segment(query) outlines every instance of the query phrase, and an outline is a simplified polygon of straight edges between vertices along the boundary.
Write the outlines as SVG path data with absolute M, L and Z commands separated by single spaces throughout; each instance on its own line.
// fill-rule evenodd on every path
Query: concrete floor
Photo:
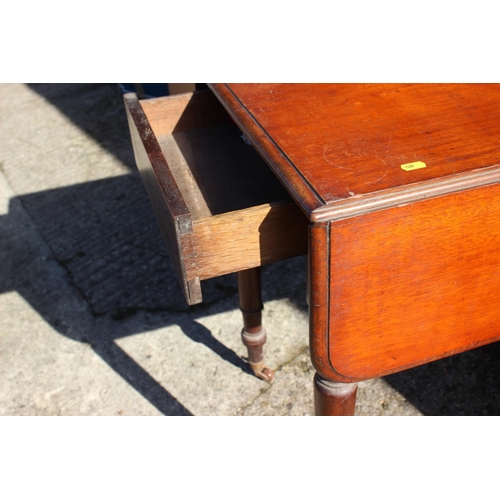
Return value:
M 263 268 L 264 321 L 269 333 L 265 348 L 267 363 L 277 371 L 272 386 L 252 376 L 244 362 L 245 350 L 240 340 L 241 319 L 237 304 L 236 281 L 232 275 L 204 282 L 204 304 L 187 308 L 134 163 L 122 99 L 117 84 L 1 84 L 0 89 L 0 415 L 313 415 L 312 370 L 308 353 L 308 326 L 305 296 L 306 258 L 293 259 Z M 500 411 L 500 348 L 495 344 L 384 378 L 365 382 L 359 385 L 356 413 L 360 415 L 497 415 Z

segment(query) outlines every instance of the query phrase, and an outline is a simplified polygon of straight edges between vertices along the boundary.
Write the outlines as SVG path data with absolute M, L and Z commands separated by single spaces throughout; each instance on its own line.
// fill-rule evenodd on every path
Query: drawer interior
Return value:
M 240 131 L 210 92 L 202 92 L 195 94 L 186 94 L 141 102 L 142 106 L 173 175 L 194 219 L 217 215 L 271 202 L 291 200 L 287 192 L 252 146 L 246 143 Z M 156 117 L 169 116 L 168 120 Z
M 253 147 L 247 142 L 210 90 L 140 101 L 134 100 L 134 96 L 125 96 L 136 160 L 152 203 L 161 230 L 185 290 L 188 304 L 202 301 L 199 281 L 307 253 L 307 219 Z

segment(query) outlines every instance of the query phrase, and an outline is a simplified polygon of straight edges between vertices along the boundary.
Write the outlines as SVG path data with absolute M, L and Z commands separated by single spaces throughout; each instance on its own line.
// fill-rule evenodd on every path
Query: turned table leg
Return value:
M 274 372 L 264 365 L 263 356 L 263 346 L 266 341 L 266 331 L 262 324 L 262 312 L 263 306 L 261 294 L 261 268 L 257 267 L 237 273 L 240 307 L 243 316 L 244 326 L 241 335 L 243 344 L 248 348 L 248 361 L 255 375 L 264 380 L 271 382 L 274 378 Z
M 327 380 L 315 373 L 314 382 L 314 388 L 315 410 L 316 415 L 321 416 L 354 416 L 357 388 L 357 383 L 339 383 Z

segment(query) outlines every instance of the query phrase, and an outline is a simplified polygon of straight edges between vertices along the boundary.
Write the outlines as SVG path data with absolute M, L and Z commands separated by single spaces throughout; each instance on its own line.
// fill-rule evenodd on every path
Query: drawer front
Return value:
M 194 227 L 195 243 L 197 251 L 197 260 L 199 268 L 199 275 L 201 280 L 255 267 L 307 253 L 307 220 L 295 202 L 287 201 L 256 206 L 243 210 L 219 215 L 195 222 Z

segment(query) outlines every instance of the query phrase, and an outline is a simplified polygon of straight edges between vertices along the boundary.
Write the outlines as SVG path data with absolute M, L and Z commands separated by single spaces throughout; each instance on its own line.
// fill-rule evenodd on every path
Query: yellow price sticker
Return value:
M 404 164 L 401 165 L 401 168 L 406 171 L 410 171 L 418 169 L 425 168 L 426 166 L 426 164 L 425 163 L 421 161 L 418 161 L 416 162 Z

